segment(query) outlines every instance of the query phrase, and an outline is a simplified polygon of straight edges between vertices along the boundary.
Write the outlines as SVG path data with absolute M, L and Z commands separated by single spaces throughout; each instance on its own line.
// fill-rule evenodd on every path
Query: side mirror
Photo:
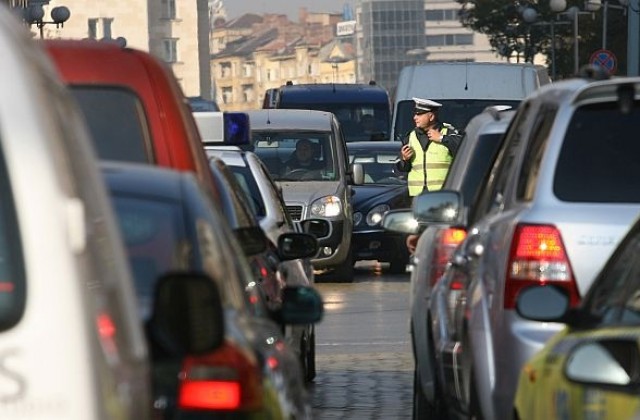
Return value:
M 282 306 L 280 312 L 280 319 L 282 323 L 291 325 L 300 324 L 310 324 L 318 322 L 322 319 L 323 313 L 323 302 L 321 296 L 313 287 L 305 286 L 287 286 L 283 291 L 283 297 Z
M 186 272 L 177 272 L 164 275 L 157 282 L 155 292 L 154 307 L 151 319 L 147 322 L 151 342 L 159 346 L 162 351 L 174 356 L 196 355 L 208 353 L 221 346 L 224 340 L 224 319 L 222 303 L 218 288 L 213 280 L 208 276 L 200 273 Z
M 253 227 L 235 229 L 234 232 L 240 244 L 244 254 L 248 256 L 256 255 L 265 251 L 267 247 L 267 239 L 265 233 L 260 227 L 255 226 Z
M 563 289 L 551 285 L 549 286 L 531 286 L 524 289 L 519 293 L 516 299 L 516 310 L 519 315 L 526 319 L 545 322 L 560 322 L 567 313 L 570 306 L 570 299 L 567 292 Z
M 280 259 L 284 261 L 301 258 L 307 258 L 315 256 L 317 254 L 319 247 L 317 239 L 314 235 L 306 233 L 289 232 L 281 234 L 278 238 L 278 252 Z
M 640 353 L 637 340 L 625 338 L 605 338 L 594 341 L 590 340 L 576 345 L 569 354 L 565 367 L 565 374 L 569 380 L 591 386 L 598 385 L 609 387 L 620 387 L 637 390 L 640 380 Z
M 384 229 L 391 232 L 407 234 L 414 234 L 418 233 L 418 223 L 414 217 L 412 211 L 408 209 L 399 209 L 386 212 L 383 216 L 381 224 Z
M 354 163 L 350 165 L 352 165 L 353 183 L 355 185 L 360 185 L 364 184 L 364 170 L 362 164 L 358 163 Z
M 303 232 L 308 233 L 313 235 L 317 238 L 323 238 L 329 236 L 331 232 L 331 227 L 328 221 L 324 219 L 306 219 L 300 222 L 299 222 Z
M 450 225 L 461 223 L 463 204 L 462 196 L 458 191 L 448 190 L 440 190 L 432 192 L 425 192 L 419 195 L 414 198 L 412 207 L 413 213 L 417 221 L 421 223 L 441 224 Z

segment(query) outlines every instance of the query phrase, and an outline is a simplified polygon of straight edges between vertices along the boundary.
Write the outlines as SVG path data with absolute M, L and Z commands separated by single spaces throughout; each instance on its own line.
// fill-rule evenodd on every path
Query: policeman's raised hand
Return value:
M 430 141 L 439 142 L 437 143 L 441 142 L 443 136 L 442 135 L 439 130 L 433 128 L 429 128 L 427 131 L 427 135 Z

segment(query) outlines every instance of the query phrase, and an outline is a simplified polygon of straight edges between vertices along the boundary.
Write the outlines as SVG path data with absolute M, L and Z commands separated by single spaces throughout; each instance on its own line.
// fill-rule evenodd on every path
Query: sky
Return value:
M 338 13 L 342 13 L 343 9 L 345 3 L 349 4 L 353 10 L 355 7 L 355 0 L 324 0 L 320 1 L 314 0 L 223 0 L 227 14 L 227 18 L 230 19 L 238 17 L 245 13 L 254 13 L 258 14 L 269 13 L 278 13 L 287 14 L 292 21 L 298 21 L 298 14 L 300 7 L 305 7 L 311 12 Z

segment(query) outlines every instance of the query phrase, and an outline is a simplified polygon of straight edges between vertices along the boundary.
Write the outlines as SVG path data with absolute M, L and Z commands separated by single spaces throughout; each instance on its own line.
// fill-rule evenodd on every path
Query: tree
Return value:
M 574 37 L 573 26 L 565 14 L 559 14 L 550 10 L 549 0 L 540 0 L 536 2 L 495 0 L 455 0 L 461 5 L 460 20 L 463 26 L 488 36 L 490 44 L 495 52 L 511 61 L 533 62 L 533 58 L 538 54 L 546 55 L 546 65 L 551 65 L 553 41 L 555 45 L 556 71 L 560 78 L 571 76 L 574 72 Z M 594 50 L 601 48 L 602 10 L 586 16 L 580 15 L 578 19 L 579 35 L 579 65 L 586 64 Z M 615 31 L 608 31 L 608 48 L 615 52 L 620 61 L 619 66 L 626 62 L 626 20 L 619 11 L 615 17 L 610 11 L 608 25 L 616 24 Z M 535 10 L 535 16 L 530 15 L 531 23 L 526 22 L 523 13 L 527 8 Z M 580 0 L 567 1 L 567 7 L 575 6 L 580 7 L 584 3 Z M 550 22 L 554 21 L 555 40 L 552 40 Z

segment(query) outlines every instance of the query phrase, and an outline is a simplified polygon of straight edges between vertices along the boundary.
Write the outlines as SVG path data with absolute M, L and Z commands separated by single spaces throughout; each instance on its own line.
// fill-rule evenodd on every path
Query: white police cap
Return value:
M 412 99 L 414 100 L 415 104 L 415 110 L 418 111 L 422 111 L 426 112 L 436 110 L 442 106 L 442 104 L 431 100 L 414 97 Z

